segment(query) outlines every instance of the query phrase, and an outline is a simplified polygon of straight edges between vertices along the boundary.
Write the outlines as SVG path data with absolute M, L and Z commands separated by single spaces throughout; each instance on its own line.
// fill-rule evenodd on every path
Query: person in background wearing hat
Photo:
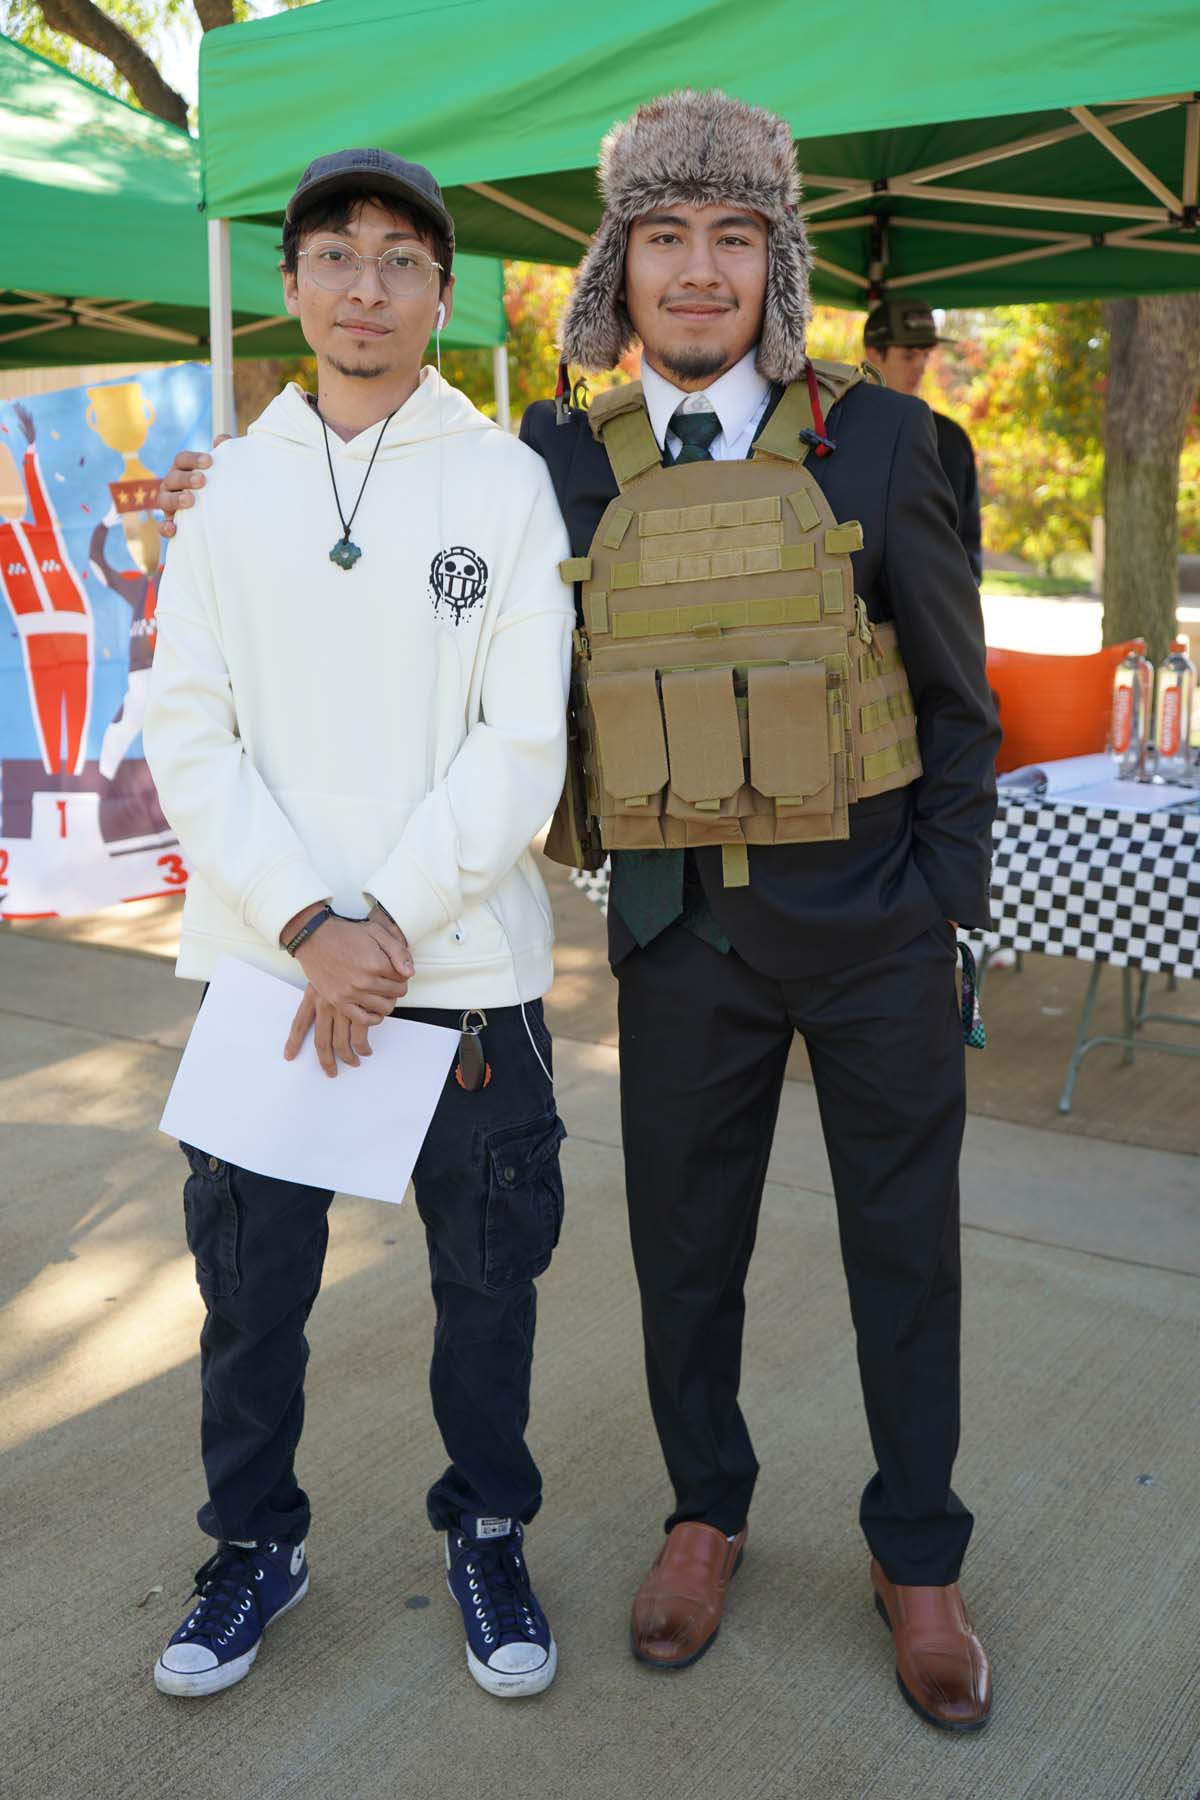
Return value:
M 568 547 L 545 466 L 421 362 L 452 306 L 453 223 L 430 173 L 378 149 L 326 155 L 307 169 L 286 211 L 282 264 L 284 299 L 317 359 L 316 397 L 289 384 L 243 437 L 218 449 L 197 513 L 171 547 L 161 587 L 145 745 L 162 804 L 192 863 L 177 973 L 203 981 L 227 951 L 305 989 L 284 1055 L 316 1054 L 330 1077 L 370 1054 L 369 1031 L 393 1011 L 463 1033 L 414 1173 L 415 1201 L 426 1231 L 436 1317 L 429 1387 L 449 1463 L 427 1494 L 428 1519 L 443 1536 L 448 1587 L 463 1616 L 469 1673 L 500 1698 L 538 1693 L 554 1679 L 557 1649 L 526 1568 L 522 1528 L 540 1508 L 541 1478 L 526 1441 L 538 1276 L 550 1262 L 562 1217 L 561 1139 L 540 997 L 552 979 L 551 911 L 528 847 L 562 790 L 572 606 L 554 565 Z M 266 1627 L 307 1594 L 310 1505 L 294 1469 L 304 1413 L 305 1323 L 321 1286 L 331 1192 L 247 1170 L 187 1144 L 186 1229 L 207 1314 L 201 1335 L 202 1449 L 208 1496 L 198 1521 L 217 1546 L 195 1577 L 194 1601 L 154 1667 L 157 1688 L 176 1697 L 213 1694 L 247 1675 Z M 380 1561 L 395 1525 L 383 1519 L 364 1553 Z
M 805 1035 L 832 1171 L 868 1422 L 877 1461 L 860 1506 L 877 1606 L 894 1632 L 901 1689 L 924 1719 L 949 1730 L 977 1729 L 989 1716 L 991 1675 L 957 1587 L 973 1519 L 950 1485 L 959 1432 L 959 1158 L 966 1103 L 953 922 L 987 924 L 997 725 L 985 675 L 981 611 L 926 407 L 843 368 L 830 377 L 842 397 L 798 436 L 815 449 L 805 462 L 835 519 L 862 521 L 852 573 L 866 616 L 893 626 L 916 715 L 914 753 L 887 792 L 851 805 L 845 841 L 751 843 L 729 866 L 749 879 L 726 887 L 724 848 L 613 850 L 608 949 L 619 984 L 622 1125 L 631 1238 L 640 1290 L 651 1407 L 676 1498 L 662 1544 L 632 1606 L 633 1653 L 654 1669 L 685 1669 L 712 1646 L 744 1547 L 757 1464 L 738 1398 L 746 1279 L 793 1032 Z M 792 418 L 818 384 L 805 359 L 810 260 L 788 123 L 721 94 L 682 91 L 648 103 L 606 137 L 599 166 L 605 212 L 574 289 L 561 332 L 564 366 L 607 371 L 641 338 L 642 400 L 606 393 L 589 413 L 540 401 L 526 412 L 521 436 L 547 460 L 586 592 L 597 556 L 617 592 L 603 594 L 606 642 L 636 645 L 638 620 L 684 633 L 658 653 L 677 683 L 696 671 L 669 584 L 627 601 L 630 584 L 703 582 L 699 618 L 753 611 L 736 548 L 719 557 L 724 491 L 749 494 L 742 463 L 779 408 Z M 657 482 L 661 463 L 693 463 L 675 511 L 638 512 L 639 472 Z M 803 1520 L 793 1518 L 787 1538 L 798 1604 L 808 1604 Z M 645 803 L 632 733 L 611 740 L 631 769 L 627 813 Z M 636 558 L 643 532 L 677 533 L 639 554 L 668 560 L 609 568 L 606 544 Z M 789 463 L 775 492 L 805 510 Z M 701 623 L 707 655 L 724 629 Z M 759 566 L 812 569 L 809 556 Z M 777 534 L 728 538 L 753 545 L 782 541 Z M 614 617 L 620 603 L 662 610 Z M 833 619 L 851 617 L 840 584 Z M 764 600 L 768 625 L 788 600 Z M 700 719 L 713 686 L 690 702 Z
M 931 355 L 937 344 L 952 341 L 937 337 L 932 309 L 923 300 L 887 300 L 870 311 L 864 330 L 864 347 L 868 361 L 880 370 L 887 387 L 897 392 L 917 396 Z M 972 443 L 965 429 L 945 415 L 933 410 L 938 457 L 953 492 L 957 508 L 957 529 L 977 584 L 982 580 L 982 546 L 978 479 Z

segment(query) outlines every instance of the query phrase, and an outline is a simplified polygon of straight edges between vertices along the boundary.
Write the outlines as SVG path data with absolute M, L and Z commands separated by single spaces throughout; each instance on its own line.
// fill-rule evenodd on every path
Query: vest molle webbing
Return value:
M 588 556 L 561 564 L 563 579 L 581 582 L 583 627 L 575 633 L 568 782 L 546 849 L 556 860 L 595 868 L 609 850 L 721 845 L 727 885 L 747 880 L 746 845 L 845 839 L 849 834 L 848 808 L 858 799 L 904 786 L 921 775 L 913 706 L 893 626 L 870 624 L 854 589 L 850 551 L 862 547 L 861 525 L 836 521 L 818 484 L 803 465 L 814 418 L 807 385 L 791 385 L 758 437 L 750 461 L 698 462 L 663 468 L 638 383 L 599 396 L 589 412 L 592 431 L 604 444 L 621 490 L 600 519 Z M 815 364 L 828 406 L 861 376 L 848 366 Z

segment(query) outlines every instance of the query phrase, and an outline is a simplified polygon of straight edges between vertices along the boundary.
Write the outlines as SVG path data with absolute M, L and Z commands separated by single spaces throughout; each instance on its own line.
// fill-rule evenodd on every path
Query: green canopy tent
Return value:
M 809 0 L 617 0 L 586 10 L 511 0 L 325 0 L 290 13 L 204 35 L 201 58 L 203 194 L 216 244 L 229 220 L 277 220 L 299 168 L 312 156 L 345 144 L 375 143 L 429 164 L 445 187 L 463 248 L 567 264 L 578 260 L 600 215 L 594 173 L 598 142 L 609 125 L 656 91 L 713 85 L 781 113 L 793 123 L 817 255 L 816 297 L 833 304 L 864 305 L 870 292 L 913 288 L 942 306 L 1194 290 L 1200 277 L 1197 199 L 1200 140 L 1200 13 L 1194 0 L 1013 1 L 986 8 L 956 0 L 927 0 L 917 13 L 820 6 Z
M 189 135 L 109 96 L 6 39 L 0 42 L 0 368 L 121 361 L 159 361 L 208 355 L 209 284 L 204 223 L 199 208 L 199 152 Z M 231 344 L 237 356 L 295 355 L 306 351 L 297 323 L 281 310 L 277 231 L 262 225 L 237 225 L 229 235 L 232 288 Z M 457 267 L 454 316 L 442 342 L 455 348 L 500 347 L 506 338 L 502 267 L 496 259 L 467 257 Z

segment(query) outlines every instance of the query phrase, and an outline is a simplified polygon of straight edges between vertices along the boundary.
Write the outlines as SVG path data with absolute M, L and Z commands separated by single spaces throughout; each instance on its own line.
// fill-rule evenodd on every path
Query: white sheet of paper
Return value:
M 393 1203 L 401 1203 L 460 1039 L 457 1031 L 416 1021 L 390 1018 L 370 1030 L 371 1056 L 329 1078 L 320 1068 L 310 1036 L 296 1060 L 285 1063 L 282 1052 L 302 990 L 229 955 L 218 963 L 179 1066 L 159 1127 L 164 1133 L 253 1172 Z

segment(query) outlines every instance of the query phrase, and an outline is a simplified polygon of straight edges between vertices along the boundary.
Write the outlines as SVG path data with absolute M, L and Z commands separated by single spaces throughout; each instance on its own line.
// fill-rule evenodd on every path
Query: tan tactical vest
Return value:
M 893 626 L 871 624 L 854 589 L 850 551 L 863 545 L 859 522 L 837 523 L 818 484 L 804 466 L 814 419 L 807 384 L 789 386 L 745 461 L 702 461 L 664 468 L 637 382 L 603 394 L 590 407 L 590 427 L 608 453 L 620 490 L 600 519 L 588 556 L 560 564 L 564 580 L 581 582 L 583 625 L 575 634 L 567 784 L 547 842 L 547 855 L 572 866 L 597 868 L 609 850 L 721 845 L 726 886 L 748 882 L 747 845 L 846 839 L 849 807 L 858 799 L 907 785 L 921 774 L 911 697 Z M 844 365 L 814 363 L 826 411 L 863 375 Z

